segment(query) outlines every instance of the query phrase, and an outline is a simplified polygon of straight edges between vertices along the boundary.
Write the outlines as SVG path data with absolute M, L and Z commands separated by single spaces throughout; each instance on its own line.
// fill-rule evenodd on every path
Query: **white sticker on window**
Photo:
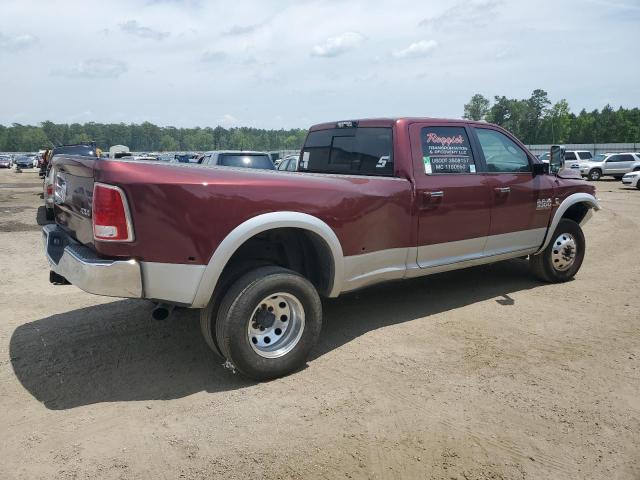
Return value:
M 384 168 L 389 160 L 389 156 L 381 156 L 377 164 L 376 163 L 376 168 Z
M 310 152 L 306 151 L 307 152 L 303 152 L 303 156 L 301 164 L 301 168 L 306 169 L 308 168 L 308 164 L 310 156 Z
M 469 164 L 470 173 L 476 173 L 476 169 L 475 165 L 471 164 L 470 166 Z

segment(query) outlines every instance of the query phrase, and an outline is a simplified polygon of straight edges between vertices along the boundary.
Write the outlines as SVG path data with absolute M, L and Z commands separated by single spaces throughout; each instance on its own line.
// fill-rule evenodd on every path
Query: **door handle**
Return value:
M 431 208 L 436 204 L 441 202 L 444 195 L 444 191 L 423 191 L 422 194 L 422 208 Z
M 494 191 L 499 194 L 506 194 L 510 193 L 511 190 L 510 187 L 498 187 L 494 188 Z

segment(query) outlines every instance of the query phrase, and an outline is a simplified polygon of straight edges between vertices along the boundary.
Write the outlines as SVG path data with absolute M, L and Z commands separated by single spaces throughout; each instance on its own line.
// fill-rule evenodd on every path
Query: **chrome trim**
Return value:
M 435 198 L 440 198 L 444 196 L 444 192 L 442 191 L 434 191 L 430 192 L 426 192 L 430 194 L 430 197 Z
M 420 268 L 430 268 L 441 265 L 463 261 L 482 256 L 487 242 L 487 237 L 477 237 L 477 238 L 427 245 L 422 245 L 417 248 L 417 263 Z
M 542 228 L 532 229 L 495 235 L 488 236 L 484 251 L 484 256 L 489 256 L 498 255 L 515 251 L 520 251 L 533 248 L 537 249 L 544 239 L 546 234 L 547 228 Z
M 228 261 L 238 248 L 248 239 L 262 232 L 277 228 L 297 228 L 315 233 L 322 239 L 331 251 L 333 263 L 333 282 L 329 297 L 337 297 L 341 291 L 344 265 L 341 244 L 332 229 L 324 222 L 318 218 L 311 215 L 298 212 L 284 211 L 261 214 L 242 223 L 229 233 L 215 250 L 204 272 L 192 305 L 195 308 L 204 308 L 208 303 L 220 276 Z M 276 174 L 282 173 L 275 170 Z
M 56 225 L 45 225 L 42 230 L 45 252 L 52 270 L 79 288 L 89 293 L 114 297 L 139 298 L 143 297 L 142 278 L 139 264 L 135 259 L 125 260 L 112 260 L 102 259 L 92 250 L 74 240 L 61 228 Z
M 452 263 L 437 265 L 427 268 L 422 268 L 412 267 L 408 269 L 405 278 L 412 278 L 466 268 L 516 258 L 534 253 L 536 248 L 511 252 L 494 255 L 478 256 L 478 257 Z
M 551 240 L 551 237 L 564 214 L 572 205 L 579 203 L 585 203 L 590 207 L 589 211 L 593 210 L 598 211 L 600 208 L 598 201 L 593 195 L 581 192 L 570 195 L 563 201 L 557 209 L 550 224 L 542 246 L 538 249 L 536 253 L 540 253 L 547 247 Z M 579 224 L 582 225 L 589 219 L 585 217 L 585 219 Z
M 176 264 L 140 261 L 145 298 L 159 300 L 172 303 L 190 305 L 193 303 L 195 295 L 205 270 L 205 265 Z
M 93 237 L 95 241 L 104 242 L 117 242 L 122 243 L 133 242 L 135 239 L 128 201 L 125 192 L 120 187 L 99 182 L 94 182 L 92 195 L 95 200 L 95 190 L 97 186 L 109 189 L 116 190 L 119 194 L 123 203 L 123 207 L 125 212 L 125 216 L 127 227 L 127 231 L 128 235 L 126 239 L 112 239 L 96 238 L 94 217 L 93 212 L 93 203 L 92 206 L 92 212 L 91 216 Z

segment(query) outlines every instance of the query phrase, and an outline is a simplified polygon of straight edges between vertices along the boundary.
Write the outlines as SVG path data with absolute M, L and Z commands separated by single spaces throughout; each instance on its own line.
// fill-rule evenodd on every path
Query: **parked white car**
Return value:
M 622 181 L 623 185 L 630 187 L 635 187 L 639 189 L 640 189 L 640 170 L 638 170 L 626 174 L 622 177 Z
M 598 155 L 590 161 L 586 162 L 580 162 L 577 167 L 572 164 L 570 168 L 579 168 L 582 176 L 587 177 L 591 180 L 598 180 L 604 176 L 613 176 L 614 178 L 621 179 L 623 175 L 631 171 L 640 170 L 640 153 L 630 152 L 626 153 L 611 153 Z

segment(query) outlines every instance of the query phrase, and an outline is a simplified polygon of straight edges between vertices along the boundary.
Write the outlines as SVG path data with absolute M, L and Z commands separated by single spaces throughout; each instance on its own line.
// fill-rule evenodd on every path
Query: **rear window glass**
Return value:
M 575 153 L 573 152 L 565 152 L 565 160 L 575 160 L 577 159 Z
M 218 160 L 218 165 L 236 167 L 241 167 L 259 169 L 267 169 L 272 170 L 275 168 L 269 156 L 265 155 L 237 154 L 220 154 Z
M 579 152 L 579 155 L 580 159 L 587 160 L 591 159 L 592 157 L 592 156 L 591 152 Z
M 426 174 L 476 173 L 476 168 L 469 141 L 465 128 L 461 127 L 426 127 L 421 129 L 421 138 L 424 169 Z
M 364 127 L 356 128 L 337 128 L 310 132 L 306 140 L 298 167 L 299 171 L 364 175 L 393 176 L 393 155 L 392 128 Z

